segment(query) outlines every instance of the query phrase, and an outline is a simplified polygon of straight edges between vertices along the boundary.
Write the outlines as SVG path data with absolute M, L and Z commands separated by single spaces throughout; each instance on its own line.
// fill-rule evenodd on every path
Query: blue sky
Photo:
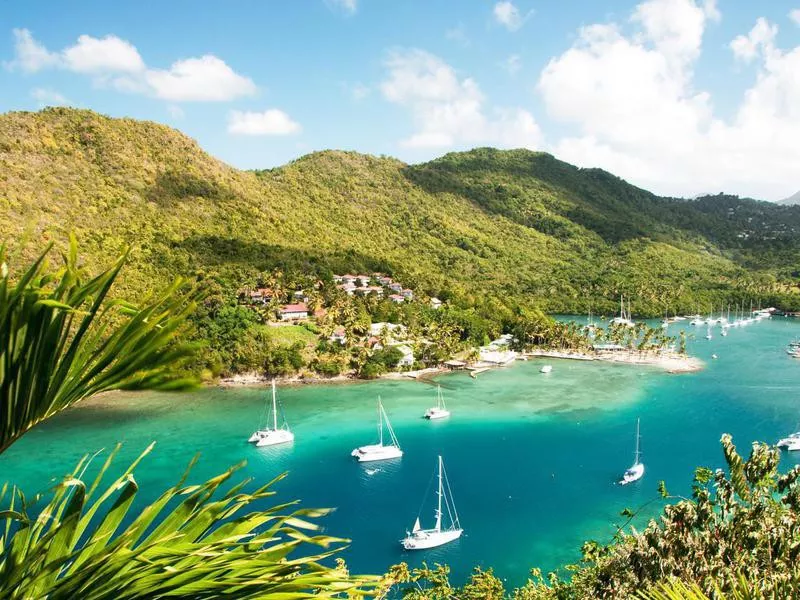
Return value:
M 727 0 L 500 1 L 330 0 L 134 3 L 105 1 L 61 2 L 5 2 L 0 13 L 0 111 L 33 110 L 52 103 L 85 107 L 110 115 L 156 120 L 181 129 L 214 155 L 241 168 L 274 167 L 315 149 L 340 148 L 396 156 L 411 163 L 426 160 L 450 151 L 485 145 L 545 150 L 581 166 L 600 166 L 659 193 L 681 195 L 723 191 L 776 200 L 800 188 L 800 0 L 770 0 L 769 4 Z

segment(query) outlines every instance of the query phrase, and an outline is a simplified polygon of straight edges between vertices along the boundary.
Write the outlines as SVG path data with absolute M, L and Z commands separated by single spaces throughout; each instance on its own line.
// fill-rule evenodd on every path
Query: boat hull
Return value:
M 643 464 L 639 463 L 634 465 L 625 472 L 620 481 L 619 480 L 620 485 L 626 485 L 634 482 L 642 478 L 645 469 Z
M 425 412 L 424 418 L 431 420 L 441 419 L 450 417 L 450 411 L 444 409 L 434 408 L 430 408 Z
M 400 542 L 405 550 L 422 550 L 437 547 L 459 539 L 463 532 L 462 528 L 444 531 L 428 530 L 420 530 L 410 534 Z
M 371 462 L 399 458 L 403 456 L 403 451 L 395 446 L 384 446 L 379 444 L 356 448 L 350 454 L 360 462 Z
M 294 440 L 294 434 L 286 430 L 273 430 L 268 432 L 264 435 L 256 442 L 256 446 L 259 447 L 271 446 L 293 442 Z

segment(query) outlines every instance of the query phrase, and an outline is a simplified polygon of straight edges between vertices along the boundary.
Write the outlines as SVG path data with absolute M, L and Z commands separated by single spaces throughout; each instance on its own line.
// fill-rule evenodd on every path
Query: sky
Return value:
M 215 156 L 239 168 L 271 168 L 316 150 L 335 148 L 395 156 L 412 164 L 478 146 L 540 150 L 582 167 L 600 167 L 661 195 L 686 196 L 723 192 L 776 201 L 800 190 L 800 0 L 747 1 L 743 0 L 511 0 L 239 0 L 228 2 L 173 0 L 168 2 L 7 0 L 0 5 L 0 112 L 64 105 L 91 109 L 111 116 L 153 120 L 182 130 Z

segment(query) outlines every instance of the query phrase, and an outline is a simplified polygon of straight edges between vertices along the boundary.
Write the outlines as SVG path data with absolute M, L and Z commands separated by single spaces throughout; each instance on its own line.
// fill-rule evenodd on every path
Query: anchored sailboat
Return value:
M 628 305 L 628 310 L 626 311 L 624 302 L 624 298 L 625 297 L 621 296 L 620 301 L 620 315 L 611 321 L 612 324 L 623 325 L 627 327 L 634 327 L 635 325 L 631 318 L 630 309 L 630 301 Z
M 272 428 L 259 429 L 254 432 L 247 441 L 254 443 L 259 447 L 275 445 L 294 441 L 294 435 L 290 430 L 285 418 L 281 427 L 278 427 L 277 402 L 276 399 L 276 388 L 274 378 L 272 381 L 272 404 L 271 408 Z
M 355 457 L 359 462 L 368 462 L 402 457 L 403 453 L 399 446 L 398 442 L 382 404 L 380 397 L 378 399 L 378 420 L 379 442 L 376 444 L 364 446 L 355 449 L 351 452 L 351 456 Z M 390 444 L 384 445 L 384 424 L 389 434 Z
M 437 406 L 429 408 L 425 411 L 424 417 L 430 420 L 445 418 L 449 417 L 451 413 L 446 407 L 440 386 L 437 386 Z
M 407 533 L 406 537 L 400 542 L 406 550 L 419 550 L 437 547 L 458 539 L 463 533 L 453 499 L 449 483 L 444 469 L 442 457 L 438 456 L 438 474 L 437 507 L 435 514 L 435 526 L 430 529 L 422 529 L 419 516 L 415 521 L 412 531 Z M 449 527 L 442 528 L 443 507 L 450 522 Z
M 644 466 L 640 461 L 640 421 L 637 417 L 636 434 L 635 455 L 635 459 L 633 464 L 630 468 L 626 470 L 619 482 L 622 485 L 626 485 L 640 479 L 644 473 Z

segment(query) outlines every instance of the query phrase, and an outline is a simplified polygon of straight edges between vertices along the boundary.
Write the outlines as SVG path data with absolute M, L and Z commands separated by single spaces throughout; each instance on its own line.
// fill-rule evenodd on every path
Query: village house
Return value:
M 346 332 L 344 327 L 340 327 L 335 329 L 329 339 L 331 342 L 338 343 L 344 345 L 346 341 Z
M 272 288 L 258 288 L 247 293 L 250 303 L 257 304 L 265 304 L 270 303 L 274 295 Z
M 355 291 L 356 287 L 353 283 L 343 283 L 337 286 L 337 287 L 342 290 L 347 294 L 349 295 L 353 295 L 354 291 Z
M 307 303 L 309 299 L 305 292 L 302 290 L 298 290 L 293 293 L 293 298 L 295 302 L 302 303 Z
M 398 363 L 398 367 L 412 367 L 415 361 L 413 351 L 409 346 L 405 345 L 398 345 L 394 346 L 403 354 L 403 356 Z
M 379 298 L 383 296 L 383 288 L 379 286 L 370 286 L 361 290 L 366 294 L 372 293 L 379 297 Z
M 354 285 L 357 278 L 356 276 L 350 274 L 346 274 L 341 277 L 342 282 L 346 284 L 352 284 Z
M 365 287 L 369 286 L 371 281 L 371 277 L 368 275 L 358 275 L 356 279 L 360 283 L 361 287 Z
M 413 298 L 413 291 L 410 289 L 403 289 L 401 293 L 404 298 L 408 300 L 412 300 Z
M 403 290 L 403 286 L 399 283 L 395 282 L 391 282 L 388 286 L 392 291 L 399 293 Z
M 395 303 L 402 303 L 405 301 L 405 297 L 401 295 L 395 294 L 393 294 L 389 296 L 390 300 Z
M 333 279 L 334 283 L 342 283 L 343 279 L 343 276 L 334 274 L 336 275 L 333 275 Z
M 443 305 L 442 301 L 435 297 L 430 298 L 430 307 L 433 309 L 438 310 Z
M 384 286 L 388 286 L 393 283 L 393 279 L 390 277 L 386 276 L 382 276 L 377 279 L 377 280 L 380 285 Z
M 289 304 L 284 306 L 279 309 L 279 316 L 282 321 L 292 321 L 306 319 L 308 318 L 308 306 L 304 303 L 299 303 L 297 304 Z

